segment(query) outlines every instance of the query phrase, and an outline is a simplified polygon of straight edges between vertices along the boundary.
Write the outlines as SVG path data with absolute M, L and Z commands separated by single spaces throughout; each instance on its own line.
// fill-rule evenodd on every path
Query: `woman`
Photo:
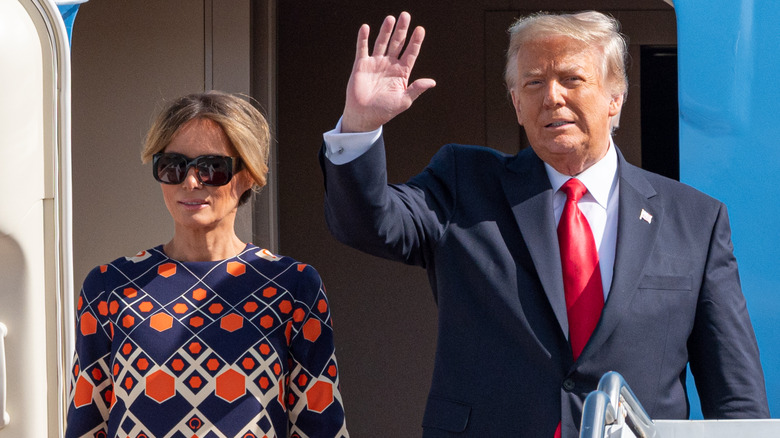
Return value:
M 228 94 L 211 92 L 186 96 L 176 101 L 159 115 L 147 137 L 142 156 L 144 162 L 152 161 L 154 178 L 161 183 L 163 198 L 175 224 L 173 237 L 168 243 L 95 268 L 86 278 L 79 298 L 76 349 L 66 437 L 73 437 L 337 437 L 348 436 L 344 420 L 328 302 L 320 279 L 314 268 L 241 241 L 233 231 L 237 207 L 266 183 L 269 142 L 269 129 L 262 115 L 246 101 Z

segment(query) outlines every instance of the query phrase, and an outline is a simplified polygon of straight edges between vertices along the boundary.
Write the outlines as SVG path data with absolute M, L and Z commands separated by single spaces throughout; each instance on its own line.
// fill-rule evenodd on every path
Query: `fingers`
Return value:
M 356 60 L 368 56 L 368 42 L 370 30 L 369 26 L 367 24 L 363 24 L 360 28 L 358 34 L 356 52 Z
M 395 23 L 395 18 L 392 16 L 387 16 L 383 22 L 378 35 L 375 42 L 373 51 L 372 56 L 384 56 L 386 52 L 388 43 L 390 39 Z
M 424 28 L 417 26 L 413 32 L 407 48 L 400 59 L 401 63 L 410 69 L 412 69 L 420 52 L 423 41 L 425 36 L 425 32 Z
M 387 16 L 383 22 L 375 42 L 372 56 L 386 56 L 394 58 L 398 58 L 405 44 L 408 31 L 411 20 L 410 14 L 406 12 L 402 12 L 399 16 L 396 25 L 396 19 L 392 16 Z M 423 41 L 420 36 L 417 49 L 414 58 L 419 52 L 419 44 Z M 418 27 L 415 31 L 415 35 L 419 29 L 423 29 Z
M 410 15 L 406 12 L 402 12 L 399 16 L 395 30 L 392 35 L 387 51 L 387 56 L 395 58 L 397 59 L 405 43 L 408 29 L 411 19 Z

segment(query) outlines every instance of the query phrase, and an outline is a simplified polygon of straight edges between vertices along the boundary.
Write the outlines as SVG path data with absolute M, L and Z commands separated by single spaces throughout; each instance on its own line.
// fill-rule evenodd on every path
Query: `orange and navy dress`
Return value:
M 65 437 L 180 438 L 347 437 L 333 338 L 330 310 L 321 279 L 314 268 L 249 244 L 237 257 L 215 262 L 181 262 L 166 257 L 161 246 L 96 268 L 86 277 L 77 306 L 76 346 Z

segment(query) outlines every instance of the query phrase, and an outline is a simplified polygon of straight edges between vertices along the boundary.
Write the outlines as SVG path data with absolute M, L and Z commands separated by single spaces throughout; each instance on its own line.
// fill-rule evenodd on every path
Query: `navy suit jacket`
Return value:
M 423 421 L 424 437 L 476 437 L 511 436 L 552 437 L 560 420 L 564 437 L 577 437 L 583 400 L 605 372 L 615 370 L 623 375 L 652 419 L 685 419 L 690 414 L 686 390 L 686 365 L 690 364 L 706 418 L 757 418 L 769 416 L 759 353 L 739 281 L 726 209 L 722 203 L 685 185 L 630 165 L 618 151 L 619 195 L 617 242 L 613 281 L 600 321 L 579 359 L 574 362 L 568 340 L 568 326 L 553 206 L 553 193 L 543 163 L 530 148 L 512 156 L 477 146 L 445 145 L 423 172 L 402 185 L 387 185 L 384 146 L 381 138 L 368 152 L 348 164 L 334 165 L 320 154 L 326 187 L 325 211 L 328 225 L 335 238 L 367 253 L 425 267 L 438 306 L 439 331 L 433 378 Z M 652 215 L 651 221 L 640 219 L 642 209 Z

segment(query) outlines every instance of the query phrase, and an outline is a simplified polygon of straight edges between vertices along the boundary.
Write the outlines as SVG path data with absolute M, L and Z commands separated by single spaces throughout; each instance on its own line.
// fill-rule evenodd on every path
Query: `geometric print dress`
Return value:
M 76 349 L 70 381 L 70 399 L 65 438 L 85 437 L 156 438 L 219 438 L 348 437 L 339 385 L 339 375 L 334 349 L 330 309 L 320 277 L 314 268 L 249 244 L 237 257 L 213 262 L 180 262 L 166 257 L 161 246 L 94 268 L 86 278 L 77 304 Z

